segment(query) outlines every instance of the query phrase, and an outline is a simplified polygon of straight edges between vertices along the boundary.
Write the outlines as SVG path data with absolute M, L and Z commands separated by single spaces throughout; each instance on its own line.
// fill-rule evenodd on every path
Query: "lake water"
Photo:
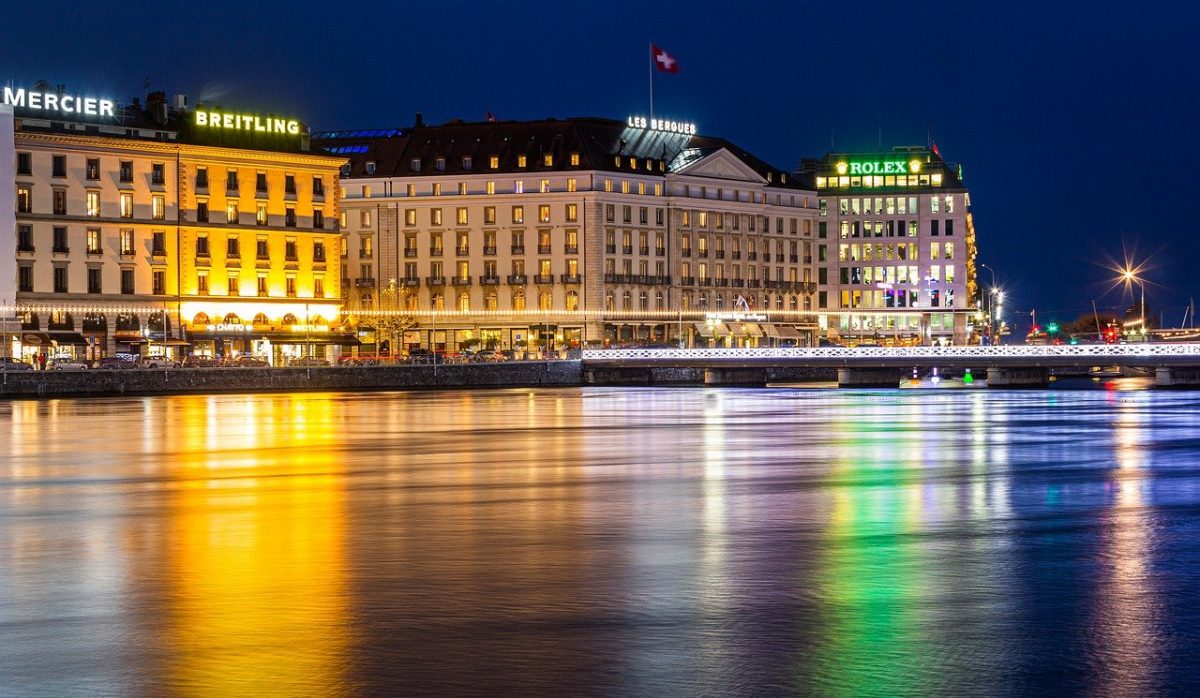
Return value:
M 207 695 L 952 695 L 1195 693 L 1200 681 L 1200 393 L 1107 390 L 1060 392 L 597 388 L 544 390 L 236 395 L 1 402 L 0 453 L 0 696 Z

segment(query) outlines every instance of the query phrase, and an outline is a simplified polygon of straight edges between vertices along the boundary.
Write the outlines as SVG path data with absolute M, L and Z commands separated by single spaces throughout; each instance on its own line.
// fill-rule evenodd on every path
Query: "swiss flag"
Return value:
M 678 73 L 679 68 L 677 60 L 671 55 L 664 50 L 655 45 L 651 44 L 652 59 L 659 72 Z

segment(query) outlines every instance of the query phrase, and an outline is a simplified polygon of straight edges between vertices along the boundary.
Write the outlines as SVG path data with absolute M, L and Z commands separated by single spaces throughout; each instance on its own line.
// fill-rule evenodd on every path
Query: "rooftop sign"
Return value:
M 252 114 L 246 114 L 208 110 L 196 110 L 194 124 L 199 127 L 223 130 L 231 130 L 261 133 L 269 133 L 295 135 L 300 134 L 300 124 L 298 120 L 290 119 L 282 119 Z
M 15 89 L 6 86 L 3 91 L 3 102 L 16 108 L 72 115 L 114 117 L 115 100 L 49 92 L 28 91 L 24 88 Z
M 842 161 L 837 163 L 836 168 L 838 174 L 843 175 L 847 174 L 854 175 L 877 175 L 918 173 L 922 167 L 919 160 L 914 159 L 907 162 L 898 160 L 846 162 Z
M 627 127 L 687 135 L 695 135 L 697 131 L 696 123 L 649 118 L 642 116 L 628 116 Z

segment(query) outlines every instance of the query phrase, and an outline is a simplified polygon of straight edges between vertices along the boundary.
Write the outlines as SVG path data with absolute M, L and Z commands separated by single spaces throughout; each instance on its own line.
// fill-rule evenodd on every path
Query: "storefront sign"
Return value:
M 38 111 L 58 112 L 64 114 L 90 116 L 113 117 L 115 104 L 114 100 L 50 92 L 27 91 L 23 88 L 14 89 L 6 86 L 3 91 L 3 102 L 16 108 Z
M 682 134 L 685 135 L 695 135 L 697 131 L 696 123 L 649 118 L 641 116 L 629 116 L 627 120 L 627 125 L 632 128 L 636 128 L 648 130 Z
M 249 332 L 253 331 L 253 325 L 235 324 L 211 324 L 206 326 L 206 330 L 209 332 Z
M 747 313 L 738 313 L 705 313 L 705 319 L 707 323 L 728 322 L 763 322 L 767 320 L 767 316 L 763 314 Z
M 300 133 L 300 126 L 299 121 L 292 119 L 282 119 L 251 114 L 244 114 L 206 110 L 196 110 L 195 115 L 195 126 L 213 129 L 234 130 L 263 133 L 270 133 L 296 135 Z
M 329 327 L 321 325 L 290 325 L 290 331 L 294 333 L 300 333 L 311 332 L 316 333 L 325 332 L 329 332 Z
M 920 171 L 920 163 L 917 159 L 908 162 L 896 160 L 887 161 L 845 162 L 840 162 L 836 165 L 838 174 L 864 175 L 906 174 L 910 172 L 915 173 Z

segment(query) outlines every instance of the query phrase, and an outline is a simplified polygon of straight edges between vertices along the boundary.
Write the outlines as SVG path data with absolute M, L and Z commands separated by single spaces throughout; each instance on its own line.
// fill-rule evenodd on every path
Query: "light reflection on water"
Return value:
M 293 695 L 515 692 L 522 693 L 921 695 L 974 692 L 1021 694 L 1035 689 L 1138 695 L 1197 684 L 1200 497 L 1200 396 L 1122 390 L 1090 392 L 945 392 L 676 389 L 610 389 L 141 398 L 0 403 L 0 535 L 0 695 L 132 694 Z

